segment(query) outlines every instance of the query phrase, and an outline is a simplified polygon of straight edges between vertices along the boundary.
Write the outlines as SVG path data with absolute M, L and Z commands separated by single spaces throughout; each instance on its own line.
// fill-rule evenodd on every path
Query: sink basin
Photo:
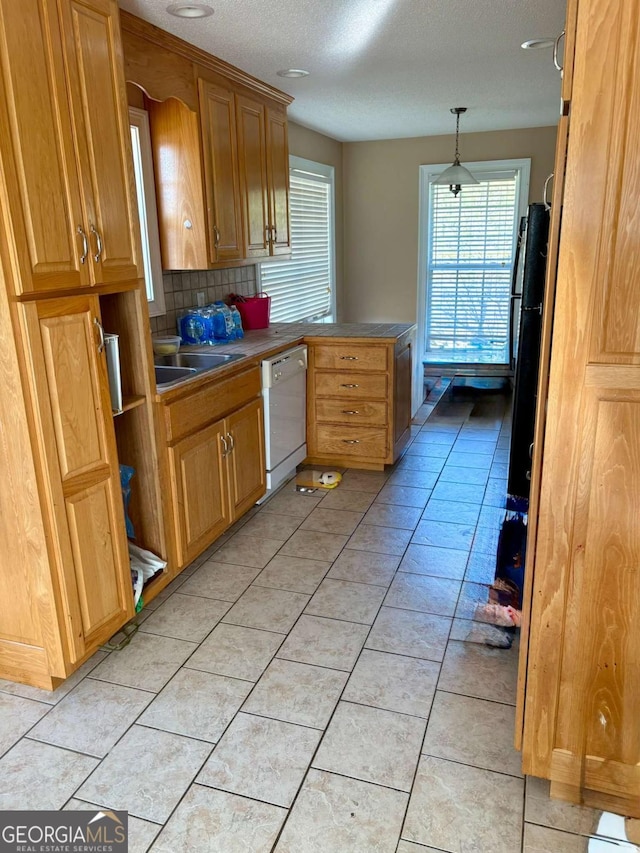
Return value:
M 156 356 L 155 363 L 158 366 L 166 366 L 195 369 L 197 372 L 201 372 L 225 365 L 231 362 L 244 357 L 244 354 L 198 353 L 179 352 L 171 355 Z
M 234 361 L 246 357 L 241 353 L 230 354 L 214 353 L 196 353 L 180 352 L 175 354 L 155 356 L 155 365 L 156 383 L 158 388 L 166 388 L 194 375 L 210 371 Z
M 196 373 L 196 369 L 192 367 L 155 365 L 155 373 L 156 383 L 158 387 L 166 387 L 176 383 Z

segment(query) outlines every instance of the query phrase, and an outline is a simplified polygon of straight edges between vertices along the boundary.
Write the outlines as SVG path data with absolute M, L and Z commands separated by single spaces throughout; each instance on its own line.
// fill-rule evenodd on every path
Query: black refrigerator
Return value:
M 528 215 L 521 220 L 512 282 L 511 305 L 511 357 L 515 383 L 513 404 L 512 427 L 507 488 L 509 495 L 528 498 L 530 489 L 531 453 L 534 432 L 539 368 L 543 303 L 545 282 L 550 214 L 549 210 L 542 202 L 529 205 Z

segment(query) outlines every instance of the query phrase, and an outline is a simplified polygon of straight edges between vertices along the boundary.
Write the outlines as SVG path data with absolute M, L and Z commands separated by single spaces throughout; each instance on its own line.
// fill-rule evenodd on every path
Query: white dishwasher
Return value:
M 267 484 L 267 496 L 286 480 L 295 474 L 296 466 L 307 456 L 306 437 L 306 392 L 307 346 L 301 345 L 261 362 L 265 423 Z

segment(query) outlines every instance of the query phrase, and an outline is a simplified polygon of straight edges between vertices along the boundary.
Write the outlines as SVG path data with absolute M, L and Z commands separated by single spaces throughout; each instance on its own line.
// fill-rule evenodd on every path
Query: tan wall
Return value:
M 343 144 L 344 184 L 344 293 L 342 321 L 347 322 L 416 322 L 419 197 L 419 165 L 452 162 L 454 147 L 454 136 L 444 136 Z M 531 157 L 530 201 L 541 200 L 544 180 L 553 169 L 556 133 L 555 126 L 510 131 L 463 134 L 461 144 L 463 162 Z
M 325 164 L 335 166 L 336 245 L 336 273 L 337 309 L 338 319 L 342 318 L 344 306 L 344 289 L 343 285 L 344 253 L 343 231 L 344 227 L 343 206 L 343 182 L 342 143 L 327 136 L 289 121 L 288 129 L 289 133 L 289 148 L 290 154 Z

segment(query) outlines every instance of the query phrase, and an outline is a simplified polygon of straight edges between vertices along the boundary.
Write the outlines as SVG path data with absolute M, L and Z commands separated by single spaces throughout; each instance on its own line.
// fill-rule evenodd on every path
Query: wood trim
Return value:
M 555 306 L 555 296 L 567 152 L 569 136 L 569 119 L 565 115 L 559 121 L 555 158 L 551 221 L 548 242 L 548 252 L 541 337 L 540 360 L 537 393 L 538 401 L 534 428 L 530 499 L 528 517 L 527 547 L 524 588 L 516 706 L 516 718 L 514 742 L 516 749 L 523 750 L 523 738 L 531 608 L 535 568 L 536 542 L 543 463 L 543 452 L 546 423 L 551 347 Z M 523 753 L 523 761 L 527 760 Z
M 41 647 L 11 642 L 0 638 L 0 676 L 12 680 L 50 691 L 56 686 L 50 674 L 50 669 L 45 650 Z
M 121 26 L 123 30 L 151 42 L 165 50 L 178 54 L 196 64 L 225 77 L 230 80 L 279 103 L 289 105 L 294 99 L 289 95 L 252 76 L 246 72 L 167 32 L 123 10 L 120 10 Z

